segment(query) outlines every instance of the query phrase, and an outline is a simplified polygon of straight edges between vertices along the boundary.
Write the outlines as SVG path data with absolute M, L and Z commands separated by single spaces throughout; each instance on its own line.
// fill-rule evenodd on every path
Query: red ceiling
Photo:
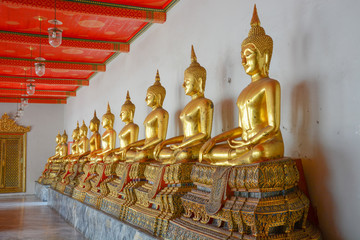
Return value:
M 130 43 L 152 23 L 164 23 L 166 19 L 166 11 L 179 0 L 101 0 L 97 1 L 87 0 L 57 0 L 57 19 L 64 23 L 59 27 L 63 30 L 63 42 L 60 47 L 54 48 L 49 45 L 47 38 L 47 28 L 54 26 L 47 21 L 54 18 L 54 6 L 55 0 L 1 0 L 0 5 L 0 102 L 19 102 L 26 92 L 26 80 L 30 77 L 35 78 L 36 92 L 33 96 L 27 96 L 30 103 L 66 103 L 66 98 L 75 96 L 79 86 L 88 86 L 90 77 L 95 73 L 106 71 L 106 64 L 120 52 L 126 53 L 130 51 Z M 34 69 L 34 58 L 39 56 L 39 44 L 41 40 L 41 56 L 46 59 L 46 74 L 41 77 L 36 76 Z M 41 36 L 39 16 L 45 20 L 41 22 Z

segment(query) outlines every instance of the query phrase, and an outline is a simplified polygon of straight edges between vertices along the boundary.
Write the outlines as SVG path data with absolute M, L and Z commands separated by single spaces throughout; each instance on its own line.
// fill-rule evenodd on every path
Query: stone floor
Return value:
M 82 234 L 78 232 L 69 224 L 62 219 L 57 212 L 48 207 L 46 202 L 42 202 L 32 195 L 28 195 L 26 196 L 0 196 L 0 240 L 69 240 L 73 239 L 80 240 L 86 239 Z

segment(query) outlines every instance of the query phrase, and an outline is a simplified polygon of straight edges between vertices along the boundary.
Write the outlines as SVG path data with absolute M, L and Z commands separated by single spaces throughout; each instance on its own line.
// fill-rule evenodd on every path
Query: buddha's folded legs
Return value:
M 179 149 L 174 151 L 167 147 L 162 149 L 159 155 L 159 160 L 164 163 L 166 164 L 186 162 L 191 161 L 197 161 L 199 157 L 199 153 L 201 146 L 202 148 L 203 143 L 201 143 L 196 145 Z
M 264 142 L 258 144 L 252 147 L 242 147 L 234 149 L 227 144 L 220 144 L 215 146 L 209 153 L 204 155 L 203 159 L 211 162 L 216 165 L 235 165 L 248 164 L 264 160 L 278 158 L 282 157 L 284 153 L 284 149 L 283 142 L 281 136 L 276 136 L 271 138 Z
M 151 159 L 155 159 L 154 158 L 153 152 L 154 148 L 150 148 L 148 149 L 136 152 L 135 156 L 134 157 L 134 161 L 136 162 L 140 162 Z

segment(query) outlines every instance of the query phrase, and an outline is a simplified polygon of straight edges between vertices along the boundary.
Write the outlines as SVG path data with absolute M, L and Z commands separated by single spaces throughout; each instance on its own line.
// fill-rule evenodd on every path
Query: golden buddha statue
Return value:
M 116 133 L 113 128 L 114 120 L 115 120 L 114 116 L 111 112 L 110 106 L 108 103 L 107 108 L 107 112 L 103 115 L 102 120 L 102 125 L 106 130 L 102 136 L 102 149 L 97 150 L 90 161 L 96 161 L 94 168 L 96 175 L 93 179 L 90 180 L 91 186 L 91 190 L 86 193 L 85 202 L 98 208 L 100 203 L 101 199 L 108 194 L 108 189 L 106 183 L 112 178 L 113 174 L 112 170 L 114 166 L 114 162 L 111 157 L 107 158 L 108 155 L 112 153 L 115 147 L 116 137 Z M 106 171 L 109 167 L 109 171 Z
M 118 160 L 125 160 L 126 158 L 126 153 L 129 149 L 129 145 L 137 141 L 138 139 L 139 128 L 138 125 L 133 122 L 134 115 L 135 111 L 135 106 L 131 101 L 130 95 L 128 90 L 125 103 L 122 105 L 120 115 L 121 120 L 125 123 L 125 125 L 121 130 L 118 135 L 119 140 L 120 144 L 120 148 L 118 148 L 114 150 L 115 154 L 114 158 Z
M 84 153 L 83 160 L 83 166 L 79 170 L 81 175 L 82 175 L 79 179 L 79 184 L 74 190 L 73 194 L 73 198 L 83 201 L 85 197 L 85 192 L 91 188 L 90 180 L 95 177 L 96 159 L 97 153 L 101 152 L 101 136 L 99 132 L 100 121 L 96 115 L 96 111 L 94 111 L 94 115 L 92 120 L 90 122 L 89 128 L 92 133 L 90 140 L 88 140 L 90 148 L 90 153 Z M 80 141 L 87 135 L 87 128 L 85 134 L 85 127 L 82 127 L 83 131 L 83 136 Z
M 68 144 L 67 146 L 68 134 L 67 136 L 65 129 L 64 132 L 62 136 L 61 137 L 61 144 L 59 150 L 59 157 L 55 159 L 54 160 L 52 166 L 52 171 L 53 173 L 51 179 L 52 179 L 51 186 L 54 189 L 56 189 L 57 182 L 61 179 L 61 177 L 65 170 L 66 162 L 66 158 L 68 154 Z
M 56 137 L 56 142 L 57 144 L 55 150 L 55 155 L 52 156 L 48 158 L 47 162 L 45 165 L 44 170 L 41 176 L 39 177 L 38 182 L 44 184 L 48 184 L 49 173 L 51 170 L 51 165 L 54 159 L 58 158 L 60 155 L 61 139 L 61 135 L 59 131 Z
M 92 133 L 93 133 L 89 141 L 90 146 L 90 150 L 91 154 L 96 153 L 101 147 L 101 136 L 99 132 L 100 121 L 97 117 L 96 115 L 96 111 L 94 111 L 94 116 L 92 120 L 90 122 L 89 128 Z
M 61 145 L 61 135 L 59 131 L 56 137 L 56 141 L 57 145 L 55 149 L 55 155 L 51 156 L 48 160 L 48 161 L 56 158 L 60 156 L 59 155 L 60 150 L 59 152 Z
M 88 128 L 86 125 L 84 120 L 83 119 L 83 123 L 79 130 L 79 136 L 77 144 L 78 151 L 75 157 L 75 159 L 78 159 L 90 153 L 89 148 L 89 139 L 87 138 Z
M 165 88 L 161 85 L 160 80 L 159 71 L 157 71 L 154 84 L 148 88 L 147 93 L 145 100 L 148 106 L 152 108 L 152 110 L 147 116 L 144 121 L 145 133 L 145 139 L 140 140 L 129 145 L 128 146 L 129 149 L 126 153 L 126 160 L 129 162 L 140 161 L 140 162 L 144 161 L 148 159 L 154 159 L 153 152 L 156 145 L 165 140 L 167 132 L 168 122 L 169 117 L 168 112 L 164 109 L 162 107 L 166 94 Z
M 171 138 L 159 143 L 156 147 L 154 151 L 155 158 L 165 164 L 169 164 L 177 162 L 185 162 L 198 159 L 199 151 L 201 147 L 211 136 L 213 113 L 213 105 L 212 101 L 204 97 L 205 84 L 206 80 L 206 70 L 197 61 L 193 46 L 192 45 L 191 54 L 191 65 L 185 70 L 183 88 L 184 86 L 185 94 L 191 96 L 192 100 L 185 106 L 180 115 L 180 120 L 182 121 L 183 127 L 184 135 Z M 168 148 L 165 146 L 171 144 Z
M 71 154 L 66 156 L 63 161 L 63 169 L 62 171 L 63 173 L 56 187 L 57 191 L 64 192 L 66 186 L 69 182 L 69 178 L 73 173 L 73 168 L 74 164 L 73 161 L 78 154 L 79 150 L 78 143 L 79 143 L 80 133 L 79 122 L 77 122 L 77 126 L 73 131 L 72 135 L 73 141 L 73 143 L 71 147 Z
M 67 142 L 68 140 L 68 136 L 65 130 L 64 131 L 61 137 L 61 145 L 59 149 L 59 157 L 62 158 L 66 157 L 68 153 L 68 146 Z
M 119 133 L 120 147 L 114 150 L 114 154 L 112 159 L 116 166 L 114 170 L 115 170 L 116 177 L 112 178 L 107 184 L 109 190 L 109 194 L 102 200 L 101 206 L 101 210 L 112 214 L 117 217 L 121 216 L 120 215 L 120 209 L 125 200 L 121 201 L 119 197 L 123 192 L 124 187 L 135 178 L 134 174 L 129 175 L 132 165 L 141 164 L 145 164 L 142 163 L 125 162 L 126 158 L 126 152 L 130 156 L 135 157 L 136 151 L 132 150 L 128 151 L 130 145 L 138 140 L 138 136 L 139 128 L 137 124 L 133 123 L 133 119 L 135 111 L 135 105 L 131 101 L 128 90 L 125 103 L 122 105 L 120 115 L 121 120 L 126 124 Z
M 248 37 L 242 43 L 242 52 L 241 50 L 242 64 L 246 73 L 251 76 L 251 82 L 240 94 L 237 101 L 237 105 L 239 109 L 239 127 L 228 131 L 218 135 L 206 142 L 201 149 L 200 154 L 200 161 L 203 159 L 215 165 L 235 165 L 252 163 L 260 161 L 282 157 L 284 152 L 284 146 L 280 128 L 280 86 L 279 81 L 269 78 L 268 74 L 273 47 L 273 42 L 271 37 L 265 34 L 264 29 L 260 26 L 260 22 L 255 8 Z M 241 137 L 241 141 L 235 139 Z M 222 144 L 216 144 L 223 142 Z
M 71 147 L 71 156 L 75 155 L 77 154 L 79 150 L 78 146 L 78 142 L 80 137 L 80 131 L 79 122 L 77 122 L 77 126 L 73 131 L 72 135 L 73 141 L 73 143 Z

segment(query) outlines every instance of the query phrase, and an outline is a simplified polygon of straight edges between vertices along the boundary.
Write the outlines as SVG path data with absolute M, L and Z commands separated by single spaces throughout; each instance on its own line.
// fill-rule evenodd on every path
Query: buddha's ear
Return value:
M 161 100 L 162 97 L 160 93 L 157 93 L 156 96 L 156 100 L 159 106 L 162 106 L 161 101 L 162 103 L 162 98 Z
M 197 82 L 198 84 L 198 86 L 199 92 L 204 93 L 203 84 L 203 78 L 201 77 L 199 77 Z
M 270 63 L 270 55 L 269 50 L 265 50 L 264 55 L 263 53 L 264 65 L 262 71 L 262 72 L 264 76 L 268 76 Z

